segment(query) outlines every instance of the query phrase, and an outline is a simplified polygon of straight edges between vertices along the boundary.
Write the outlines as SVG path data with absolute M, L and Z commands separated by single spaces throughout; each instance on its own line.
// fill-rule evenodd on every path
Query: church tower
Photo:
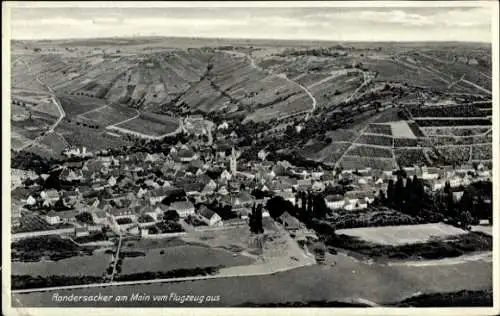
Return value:
M 231 173 L 232 175 L 236 175 L 237 169 L 237 160 L 239 156 L 239 152 L 238 154 L 233 147 L 232 149 L 230 161 L 230 167 Z

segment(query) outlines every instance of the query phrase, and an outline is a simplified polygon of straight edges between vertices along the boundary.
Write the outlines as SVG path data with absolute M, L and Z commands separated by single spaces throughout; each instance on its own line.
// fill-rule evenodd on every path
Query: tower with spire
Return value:
M 230 167 L 231 173 L 232 175 L 236 175 L 237 171 L 237 159 L 239 158 L 240 154 L 240 153 L 236 151 L 234 147 L 232 147 L 232 149 L 230 161 Z

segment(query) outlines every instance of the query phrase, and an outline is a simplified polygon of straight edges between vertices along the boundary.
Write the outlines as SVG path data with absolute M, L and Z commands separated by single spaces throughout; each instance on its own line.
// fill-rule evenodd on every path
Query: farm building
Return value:
M 107 213 L 113 218 L 111 219 L 115 220 L 127 218 L 131 220 L 131 221 L 135 221 L 137 218 L 137 216 L 135 212 L 129 208 L 112 208 L 114 209 L 110 209 Z
M 343 208 L 345 204 L 345 200 L 343 196 L 339 195 L 329 195 L 325 197 L 325 201 L 328 208 L 333 209 L 339 209 Z
M 223 226 L 223 223 L 221 217 L 216 213 L 215 212 L 204 205 L 202 205 L 196 212 L 202 219 L 204 221 L 210 226 Z
M 195 213 L 195 210 L 193 204 L 188 201 L 177 201 L 175 202 L 174 202 L 170 205 L 169 210 L 173 210 L 177 211 L 177 212 L 181 218 L 184 218 Z
M 56 225 L 56 224 L 60 223 L 60 218 L 55 211 L 50 211 L 44 218 L 49 225 Z

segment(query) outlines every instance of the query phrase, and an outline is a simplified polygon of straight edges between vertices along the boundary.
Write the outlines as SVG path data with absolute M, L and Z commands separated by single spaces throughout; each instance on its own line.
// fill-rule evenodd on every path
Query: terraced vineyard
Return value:
M 137 111 L 133 109 L 124 106 L 116 105 L 111 105 L 98 108 L 94 111 L 90 112 L 87 112 L 80 117 L 92 121 L 101 126 L 107 126 L 119 123 L 131 118 L 137 115 Z
M 355 141 L 360 144 L 365 144 L 381 146 L 385 146 L 392 147 L 393 145 L 393 138 L 389 136 L 376 135 L 368 134 L 363 134 Z
M 373 169 L 386 170 L 391 170 L 397 167 L 393 159 L 386 159 L 365 157 L 353 156 L 349 156 L 345 155 L 339 163 L 340 166 L 344 169 L 356 170 L 357 169 L 363 169 L 368 167 Z
M 351 156 L 372 157 L 388 158 L 392 158 L 392 150 L 379 147 L 364 146 L 356 145 L 352 145 L 346 153 L 346 155 Z
M 426 151 L 422 148 L 416 148 L 412 149 L 406 148 L 408 149 L 395 149 L 394 154 L 397 162 L 400 167 L 412 167 L 415 165 L 423 166 L 428 165 L 432 165 L 426 155 Z
M 492 145 L 488 144 L 484 144 L 482 145 L 473 145 L 472 148 L 472 155 L 471 159 L 474 160 L 490 160 L 493 158 L 492 155 Z
M 64 94 L 59 94 L 58 97 L 64 110 L 68 116 L 74 116 L 79 115 L 106 105 L 104 101 L 99 99 L 85 96 L 79 96 Z
M 179 127 L 179 123 L 178 119 L 173 118 L 163 115 L 163 116 L 155 114 L 147 113 L 142 113 L 140 116 L 124 123 L 118 124 L 111 129 L 124 130 L 129 130 L 136 133 L 154 136 L 160 136 L 171 133 L 175 132 Z
M 449 165 L 456 164 L 461 164 L 469 162 L 471 158 L 471 146 L 441 146 L 436 148 L 439 153 L 445 160 Z
M 392 136 L 392 127 L 388 124 L 381 124 L 371 123 L 365 131 L 365 133 L 381 134 L 384 135 Z

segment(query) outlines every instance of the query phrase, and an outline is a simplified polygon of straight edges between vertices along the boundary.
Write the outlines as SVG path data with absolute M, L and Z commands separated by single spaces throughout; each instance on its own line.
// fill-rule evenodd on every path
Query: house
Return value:
M 343 208 L 346 202 L 343 196 L 339 195 L 329 195 L 325 197 L 325 202 L 328 208 L 333 209 L 331 210 L 339 209 Z
M 132 209 L 128 208 L 112 208 L 107 212 L 115 221 L 119 219 L 128 218 L 132 221 L 135 222 L 137 219 L 137 215 Z
M 68 207 L 70 207 L 74 206 L 77 202 L 81 201 L 83 197 L 81 193 L 78 191 L 67 191 L 63 192 L 61 197 L 64 205 Z
M 144 214 L 149 216 L 155 221 L 159 221 L 162 216 L 164 211 L 161 207 L 157 207 L 147 206 L 143 208 L 142 208 L 140 212 L 142 214 Z
M 245 207 L 250 206 L 254 203 L 254 199 L 252 195 L 249 192 L 245 191 L 241 191 L 234 197 L 233 202 L 232 204 L 236 207 Z
M 281 223 L 282 223 L 284 227 L 287 231 L 291 231 L 293 232 L 298 230 L 302 228 L 301 225 L 300 221 L 296 218 L 292 216 L 287 212 L 286 211 L 278 218 Z
M 57 212 L 58 217 L 59 215 L 60 221 L 61 223 L 70 224 L 75 224 L 77 220 L 76 219 L 76 215 L 79 213 L 75 210 L 70 210 L 66 211 L 63 211 Z
M 242 219 L 247 220 L 252 212 L 252 210 L 248 207 L 236 207 L 232 209 L 234 213 L 235 213 Z
M 298 186 L 306 186 L 310 187 L 312 184 L 312 183 L 311 179 L 299 179 L 298 178 L 296 186 L 297 185 Z
M 229 194 L 229 192 L 225 186 L 222 186 L 218 191 L 219 194 L 224 196 Z
M 184 191 L 185 191 L 187 196 L 193 196 L 198 195 L 201 193 L 199 192 L 203 190 L 203 183 L 197 182 L 194 182 L 190 183 L 185 183 L 187 184 L 183 185 Z
M 452 193 L 453 201 L 456 203 L 458 203 L 461 199 L 464 193 L 464 191 L 457 191 L 459 192 L 454 192 Z
M 331 184 L 335 184 L 336 180 L 336 178 L 334 174 L 329 172 L 325 173 L 321 176 L 321 178 L 322 182 L 326 185 Z
M 92 216 L 93 222 L 97 225 L 103 225 L 107 224 L 107 214 L 106 212 L 101 210 L 98 210 L 90 213 Z
M 357 199 L 347 199 L 346 204 L 345 202 L 344 209 L 347 210 L 358 210 L 363 209 L 368 207 L 368 204 L 363 200 Z
M 449 178 L 450 187 L 452 187 L 452 188 L 460 186 L 462 183 L 462 179 L 459 177 L 454 177 L 450 179 Z
M 82 180 L 83 178 L 83 174 L 81 170 L 76 171 L 68 168 L 65 168 L 59 175 L 59 179 L 62 179 L 60 180 L 68 182 L 72 182 L 76 181 L 77 182 Z
M 89 236 L 90 234 L 89 230 L 87 228 L 83 227 L 75 227 L 75 237 L 82 237 Z
M 219 125 L 218 125 L 217 129 L 220 130 L 225 130 L 229 128 L 229 124 L 225 121 L 223 122 Z
M 223 182 L 229 181 L 232 177 L 231 173 L 226 170 L 223 170 L 223 171 L 220 176 L 220 180 Z
M 154 205 L 162 201 L 168 196 L 169 196 L 172 191 L 172 189 L 171 188 L 159 187 L 159 188 L 149 191 L 145 196 L 149 201 L 151 205 Z
M 113 176 L 112 176 L 108 178 L 107 182 L 108 186 L 112 186 L 111 187 L 116 185 L 117 183 L 117 178 L 116 178 Z
M 214 180 L 210 180 L 205 186 L 202 191 L 201 194 L 204 195 L 208 195 L 213 193 L 217 187 L 217 185 Z
M 59 200 L 60 196 L 59 197 L 59 192 L 53 189 L 49 190 L 40 192 L 40 197 L 42 198 L 44 207 L 45 206 L 49 206 L 53 205 Z
M 421 169 L 422 173 L 419 177 L 425 180 L 431 180 L 438 179 L 440 175 L 440 171 L 439 168 L 431 167 L 422 167 Z
M 149 187 L 152 188 L 159 188 L 160 186 L 157 182 L 152 179 L 148 179 L 144 181 L 144 184 Z
M 29 195 L 28 199 L 26 200 L 26 204 L 30 206 L 32 206 L 36 204 L 36 200 L 33 196 Z
M 182 148 L 178 151 L 177 156 L 177 158 L 182 162 L 190 162 L 198 158 L 198 155 L 195 154 L 195 152 L 188 148 Z
M 173 203 L 169 206 L 169 210 L 173 210 L 177 211 L 177 212 L 181 218 L 185 218 L 189 215 L 194 215 L 195 211 L 193 204 L 188 201 L 177 201 Z
M 317 192 L 321 192 L 324 191 L 325 187 L 324 183 L 319 181 L 315 181 L 312 186 L 312 190 Z
M 59 223 L 60 223 L 60 218 L 55 211 L 51 210 L 44 218 L 49 225 L 55 225 Z
M 212 210 L 207 207 L 203 204 L 196 212 L 196 214 L 200 216 L 204 222 L 205 222 L 210 226 L 223 226 L 223 222 L 220 216 Z

